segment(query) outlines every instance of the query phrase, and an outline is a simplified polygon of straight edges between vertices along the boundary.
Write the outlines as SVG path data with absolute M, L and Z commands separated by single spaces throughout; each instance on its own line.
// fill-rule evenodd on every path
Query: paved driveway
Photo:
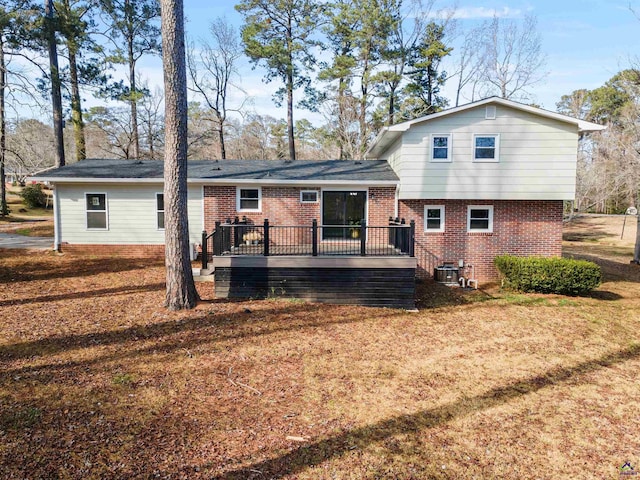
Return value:
M 0 248 L 12 248 L 35 249 L 53 249 L 53 237 L 31 237 L 8 233 L 0 233 Z

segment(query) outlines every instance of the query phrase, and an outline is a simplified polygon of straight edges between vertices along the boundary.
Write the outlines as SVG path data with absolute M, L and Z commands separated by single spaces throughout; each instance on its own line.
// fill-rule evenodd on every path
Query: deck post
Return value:
M 264 219 L 264 225 L 263 230 L 264 228 L 263 234 L 264 256 L 269 256 L 269 221 L 268 219 Z
M 207 234 L 206 230 L 203 230 L 202 233 L 201 249 L 202 261 L 202 268 L 203 270 L 207 269 L 208 263 L 207 241 Z
M 312 222 L 312 256 L 315 256 L 314 257 L 318 255 L 318 226 L 317 219 L 313 219 Z
M 213 249 L 212 253 L 214 256 L 218 256 L 222 254 L 223 248 L 223 230 L 220 225 L 221 225 L 221 221 L 215 221 L 215 228 L 213 234 Z
M 410 223 L 409 247 L 409 256 L 411 257 L 415 257 L 415 220 L 411 220 Z
M 366 257 L 366 220 L 362 218 L 360 226 L 360 255 L 364 257 L 365 255 Z

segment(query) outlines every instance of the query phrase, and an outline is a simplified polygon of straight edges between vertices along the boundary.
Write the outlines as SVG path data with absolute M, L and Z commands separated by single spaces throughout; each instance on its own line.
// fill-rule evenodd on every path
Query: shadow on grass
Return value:
M 18 304 L 30 304 L 66 300 L 83 299 L 106 296 L 113 296 L 130 294 L 139 292 L 156 291 L 165 288 L 165 282 L 143 285 L 118 287 L 68 293 L 55 295 L 48 295 L 24 299 L 17 299 L 0 301 L 0 307 Z
M 634 282 L 640 282 L 640 267 L 634 264 L 628 263 L 629 259 L 625 257 L 619 261 L 605 258 L 595 255 L 583 253 L 575 250 L 570 250 L 565 252 L 564 256 L 566 257 L 590 261 L 597 264 L 601 267 L 604 282 L 619 282 L 623 281 Z
M 640 357 L 640 345 L 634 345 L 628 348 L 606 355 L 598 359 L 587 361 L 571 367 L 563 367 L 552 369 L 541 375 L 532 377 L 503 386 L 495 388 L 475 397 L 466 397 L 454 402 L 436 408 L 399 416 L 370 425 L 348 431 L 323 440 L 299 447 L 283 455 L 213 477 L 219 480 L 227 480 L 253 478 L 280 478 L 286 475 L 294 475 L 330 459 L 344 454 L 356 448 L 364 448 L 373 443 L 384 440 L 395 435 L 416 433 L 422 430 L 435 427 L 464 416 L 500 405 L 550 386 L 575 381 L 576 377 L 632 359 Z
M 46 280 L 91 276 L 100 273 L 111 273 L 144 269 L 163 265 L 162 260 L 148 259 L 133 259 L 106 257 L 77 257 L 73 263 L 63 262 L 57 264 L 52 261 L 52 255 L 43 253 L 27 256 L 21 249 L 20 254 L 22 256 L 19 263 L 10 265 L 4 265 L 0 271 L 0 283 L 8 283 L 12 282 Z M 9 250 L 1 250 L 0 255 L 0 261 L 16 254 Z
M 55 371 L 69 368 L 82 367 L 118 360 L 132 358 L 157 352 L 170 353 L 179 350 L 191 349 L 203 344 L 258 337 L 283 332 L 316 328 L 324 326 L 362 322 L 381 317 L 388 318 L 405 314 L 401 311 L 385 309 L 372 310 L 366 319 L 357 313 L 351 316 L 332 318 L 330 306 L 324 309 L 321 319 L 316 319 L 318 312 L 316 304 L 292 304 L 283 308 L 280 304 L 270 309 L 253 312 L 210 314 L 194 318 L 171 320 L 164 322 L 112 331 L 52 337 L 34 341 L 0 346 L 0 360 L 9 361 L 27 358 L 34 359 L 39 356 L 52 355 L 69 350 L 101 346 L 130 344 L 134 347 L 136 342 L 156 341 L 153 344 L 127 351 L 122 348 L 116 353 L 76 362 L 72 361 L 25 367 L 12 370 L 5 368 L 3 373 L 10 374 L 42 373 L 47 370 Z M 288 316 L 296 313 L 296 319 L 282 320 L 281 316 Z M 229 333 L 221 333 L 220 329 L 233 330 Z M 262 318 L 265 314 L 274 316 L 270 319 Z
M 563 232 L 563 241 L 588 242 L 598 242 L 598 241 L 606 238 L 615 236 L 608 232 L 604 229 L 589 222 L 587 218 L 575 217 L 567 224 L 572 228 L 578 229 L 580 231 Z

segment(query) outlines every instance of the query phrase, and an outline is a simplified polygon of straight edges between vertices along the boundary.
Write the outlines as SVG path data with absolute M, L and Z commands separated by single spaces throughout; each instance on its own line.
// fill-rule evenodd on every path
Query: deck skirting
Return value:
M 352 257 L 346 258 L 324 257 L 214 257 L 216 298 L 262 298 L 275 297 L 296 298 L 308 301 L 336 304 L 348 304 L 413 309 L 415 308 L 415 259 L 408 257 Z

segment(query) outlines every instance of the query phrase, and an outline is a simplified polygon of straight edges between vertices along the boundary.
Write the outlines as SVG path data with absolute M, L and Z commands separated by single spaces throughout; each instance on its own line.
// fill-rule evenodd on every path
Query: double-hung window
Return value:
M 256 187 L 251 188 L 237 187 L 237 211 L 250 211 L 257 212 L 261 211 L 261 187 Z
M 499 135 L 495 134 L 476 134 L 473 139 L 474 143 L 473 153 L 475 162 L 499 162 Z
M 161 230 L 165 228 L 164 223 L 164 197 L 163 193 L 156 193 L 156 209 L 157 229 Z
M 485 232 L 489 233 L 493 232 L 493 206 L 487 205 L 468 205 L 467 220 L 467 232 Z
M 431 162 L 451 162 L 451 134 L 433 134 L 431 137 Z
M 445 209 L 444 205 L 425 205 L 424 210 L 424 232 L 444 232 L 445 228 Z
M 105 230 L 108 229 L 107 204 L 105 193 L 85 193 L 86 207 L 86 225 L 87 229 Z

